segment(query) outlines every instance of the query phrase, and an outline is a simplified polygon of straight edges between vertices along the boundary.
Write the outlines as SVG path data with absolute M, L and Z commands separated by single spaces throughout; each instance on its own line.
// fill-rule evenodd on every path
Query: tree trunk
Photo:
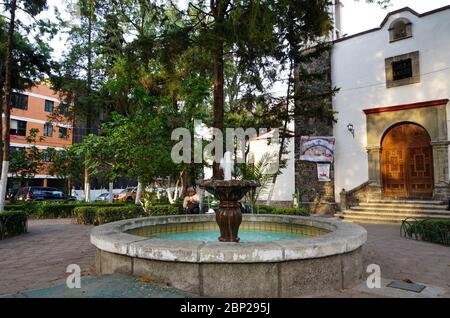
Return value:
M 84 172 L 84 186 L 85 202 L 90 202 L 90 180 L 89 171 L 87 167 L 85 167 Z
M 68 175 L 67 178 L 67 193 L 68 195 L 72 195 L 72 175 Z
M 87 84 L 88 96 L 90 100 L 92 89 L 92 29 L 93 9 L 91 3 L 89 8 L 88 25 L 88 39 L 87 62 Z M 86 109 L 87 112 L 86 117 L 86 126 L 87 124 L 86 134 L 88 135 L 93 132 L 92 131 L 93 126 L 92 121 L 92 117 L 91 108 Z
M 109 182 L 109 191 L 108 202 L 111 203 L 113 202 L 113 182 Z
M 213 94 L 214 116 L 214 128 L 219 129 L 223 134 L 224 122 L 224 55 L 223 57 L 224 46 L 222 34 L 224 33 L 223 27 L 223 23 L 225 15 L 225 9 L 221 0 L 211 0 L 211 9 L 213 10 L 215 21 L 215 33 L 217 37 L 213 54 L 214 54 L 214 64 L 213 75 L 214 87 Z M 223 179 L 223 173 L 219 166 L 220 163 L 214 160 L 213 165 L 213 179 Z
M 92 6 L 90 2 L 88 21 L 88 37 L 87 72 L 87 86 L 88 96 L 90 97 L 92 86 L 92 27 L 92 19 L 93 17 Z M 84 179 L 85 199 L 86 203 L 90 201 L 90 182 L 89 169 L 85 166 L 84 173 Z M 92 125 L 91 120 L 90 110 L 87 110 L 86 123 L 86 133 L 87 135 L 91 133 L 91 129 Z
M 142 184 L 141 179 L 142 178 L 138 177 L 138 183 L 136 193 L 135 204 L 140 204 L 142 189 Z
M 170 188 L 167 188 L 166 191 L 169 203 L 172 204 L 174 204 L 175 203 L 174 196 L 172 196 L 172 192 L 168 189 Z
M 12 89 L 12 60 L 13 38 L 15 27 L 15 15 L 17 4 L 17 0 L 12 0 L 10 4 L 10 19 L 8 33 L 6 53 L 5 74 L 4 99 L 3 107 L 2 126 L 3 159 L 2 166 L 0 186 L 0 212 L 4 211 L 5 200 L 7 185 L 9 165 L 10 129 L 10 109 Z

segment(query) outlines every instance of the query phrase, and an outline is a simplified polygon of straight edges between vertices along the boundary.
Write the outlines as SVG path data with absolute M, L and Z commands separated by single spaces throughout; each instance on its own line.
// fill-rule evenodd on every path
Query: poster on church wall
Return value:
M 318 175 L 318 179 L 320 182 L 324 182 L 331 181 L 330 174 L 330 164 L 324 164 L 318 163 L 317 166 Z
M 319 137 L 315 136 L 311 137 L 307 136 L 302 136 L 300 143 L 300 160 L 306 161 L 317 162 L 333 162 L 334 153 L 335 145 L 335 137 Z

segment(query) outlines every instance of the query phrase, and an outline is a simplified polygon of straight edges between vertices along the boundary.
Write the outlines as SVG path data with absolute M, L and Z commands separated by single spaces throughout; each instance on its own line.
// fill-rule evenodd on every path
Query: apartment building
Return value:
M 10 129 L 11 141 L 11 153 L 21 147 L 31 147 L 32 145 L 27 142 L 26 137 L 30 135 L 30 129 L 39 129 L 38 136 L 44 136 L 43 140 L 36 140 L 36 148 L 44 150 L 50 147 L 59 150 L 72 145 L 72 132 L 73 128 L 70 121 L 63 116 L 56 122 L 54 121 L 50 122 L 50 115 L 56 110 L 63 115 L 67 112 L 67 106 L 60 101 L 59 97 L 51 88 L 44 84 L 39 84 L 24 92 L 14 92 L 12 97 L 11 110 L 11 125 Z M 27 180 L 28 185 L 63 187 L 64 181 L 48 174 L 47 163 L 42 161 L 38 174 Z M 17 180 L 14 175 L 10 174 L 9 177 L 8 188 L 18 187 Z

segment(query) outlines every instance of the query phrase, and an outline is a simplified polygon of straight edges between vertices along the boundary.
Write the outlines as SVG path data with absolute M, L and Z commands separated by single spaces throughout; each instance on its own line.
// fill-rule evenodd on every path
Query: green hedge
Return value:
M 112 204 L 100 202 L 87 203 L 81 202 L 75 202 L 71 201 L 67 202 L 58 202 L 50 201 L 34 202 L 30 201 L 22 204 L 13 204 L 5 206 L 5 211 L 25 211 L 28 215 L 43 219 L 48 218 L 69 218 L 73 216 L 74 209 L 78 207 L 96 207 L 119 206 L 125 206 L 127 203 L 114 203 Z
M 96 214 L 94 224 L 99 225 L 97 224 L 102 224 L 116 221 L 144 216 L 144 211 L 141 206 L 133 205 L 134 206 L 111 207 L 97 207 Z
M 430 219 L 418 220 L 409 218 L 402 221 L 401 230 L 401 235 L 405 237 L 420 240 L 441 244 L 446 245 L 450 245 L 450 219 Z
M 73 213 L 74 213 L 75 222 L 79 224 L 95 224 L 96 220 L 96 214 L 97 208 L 93 207 L 89 207 L 81 206 L 75 208 Z
M 288 208 L 276 207 L 264 205 L 260 205 L 258 206 L 257 207 L 257 213 L 260 214 L 274 214 L 293 215 L 308 216 L 310 215 L 308 210 L 304 208 Z
M 164 205 L 157 204 L 149 207 L 146 213 L 141 206 L 134 205 L 120 206 L 79 206 L 74 209 L 74 216 L 77 224 L 92 224 L 97 225 L 121 220 L 146 216 L 180 215 L 184 213 L 182 206 L 178 204 L 172 205 L 168 204 Z M 275 214 L 308 216 L 309 214 L 308 210 L 300 208 L 283 208 L 268 206 L 258 206 L 258 213 L 263 214 Z
M 148 211 L 147 215 L 152 216 L 175 215 L 183 214 L 183 210 L 182 205 L 174 204 L 175 205 L 166 204 L 164 205 L 154 205 L 149 208 Z
M 27 213 L 23 211 L 6 211 L 1 213 L 0 214 L 0 239 L 3 239 L 17 235 L 19 235 L 27 232 Z
M 36 206 L 36 203 L 29 201 L 28 201 L 21 204 L 6 204 L 4 208 L 5 211 L 23 211 L 28 213 L 30 211 L 34 210 Z
M 81 224 L 92 224 L 97 225 L 116 221 L 120 220 L 140 217 L 145 216 L 179 215 L 183 213 L 182 208 L 178 205 L 155 205 L 150 207 L 146 213 L 141 206 L 135 205 L 129 205 L 127 206 L 114 207 L 112 206 L 106 207 L 83 206 L 74 208 L 74 215 L 76 223 Z
M 144 211 L 141 206 L 135 205 L 129 205 L 127 206 L 122 206 L 96 207 L 92 206 L 88 207 L 78 207 L 74 209 L 74 215 L 76 223 L 81 224 L 91 224 L 98 225 L 111 222 L 127 219 L 140 217 L 145 215 Z

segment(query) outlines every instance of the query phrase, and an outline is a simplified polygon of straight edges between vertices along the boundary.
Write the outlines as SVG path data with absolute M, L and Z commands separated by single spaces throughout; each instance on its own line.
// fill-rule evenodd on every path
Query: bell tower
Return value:
M 332 6 L 331 11 L 332 9 L 333 28 L 332 35 L 332 40 L 340 39 L 343 35 L 342 24 L 342 11 L 343 5 L 342 0 L 335 0 L 333 5 Z

